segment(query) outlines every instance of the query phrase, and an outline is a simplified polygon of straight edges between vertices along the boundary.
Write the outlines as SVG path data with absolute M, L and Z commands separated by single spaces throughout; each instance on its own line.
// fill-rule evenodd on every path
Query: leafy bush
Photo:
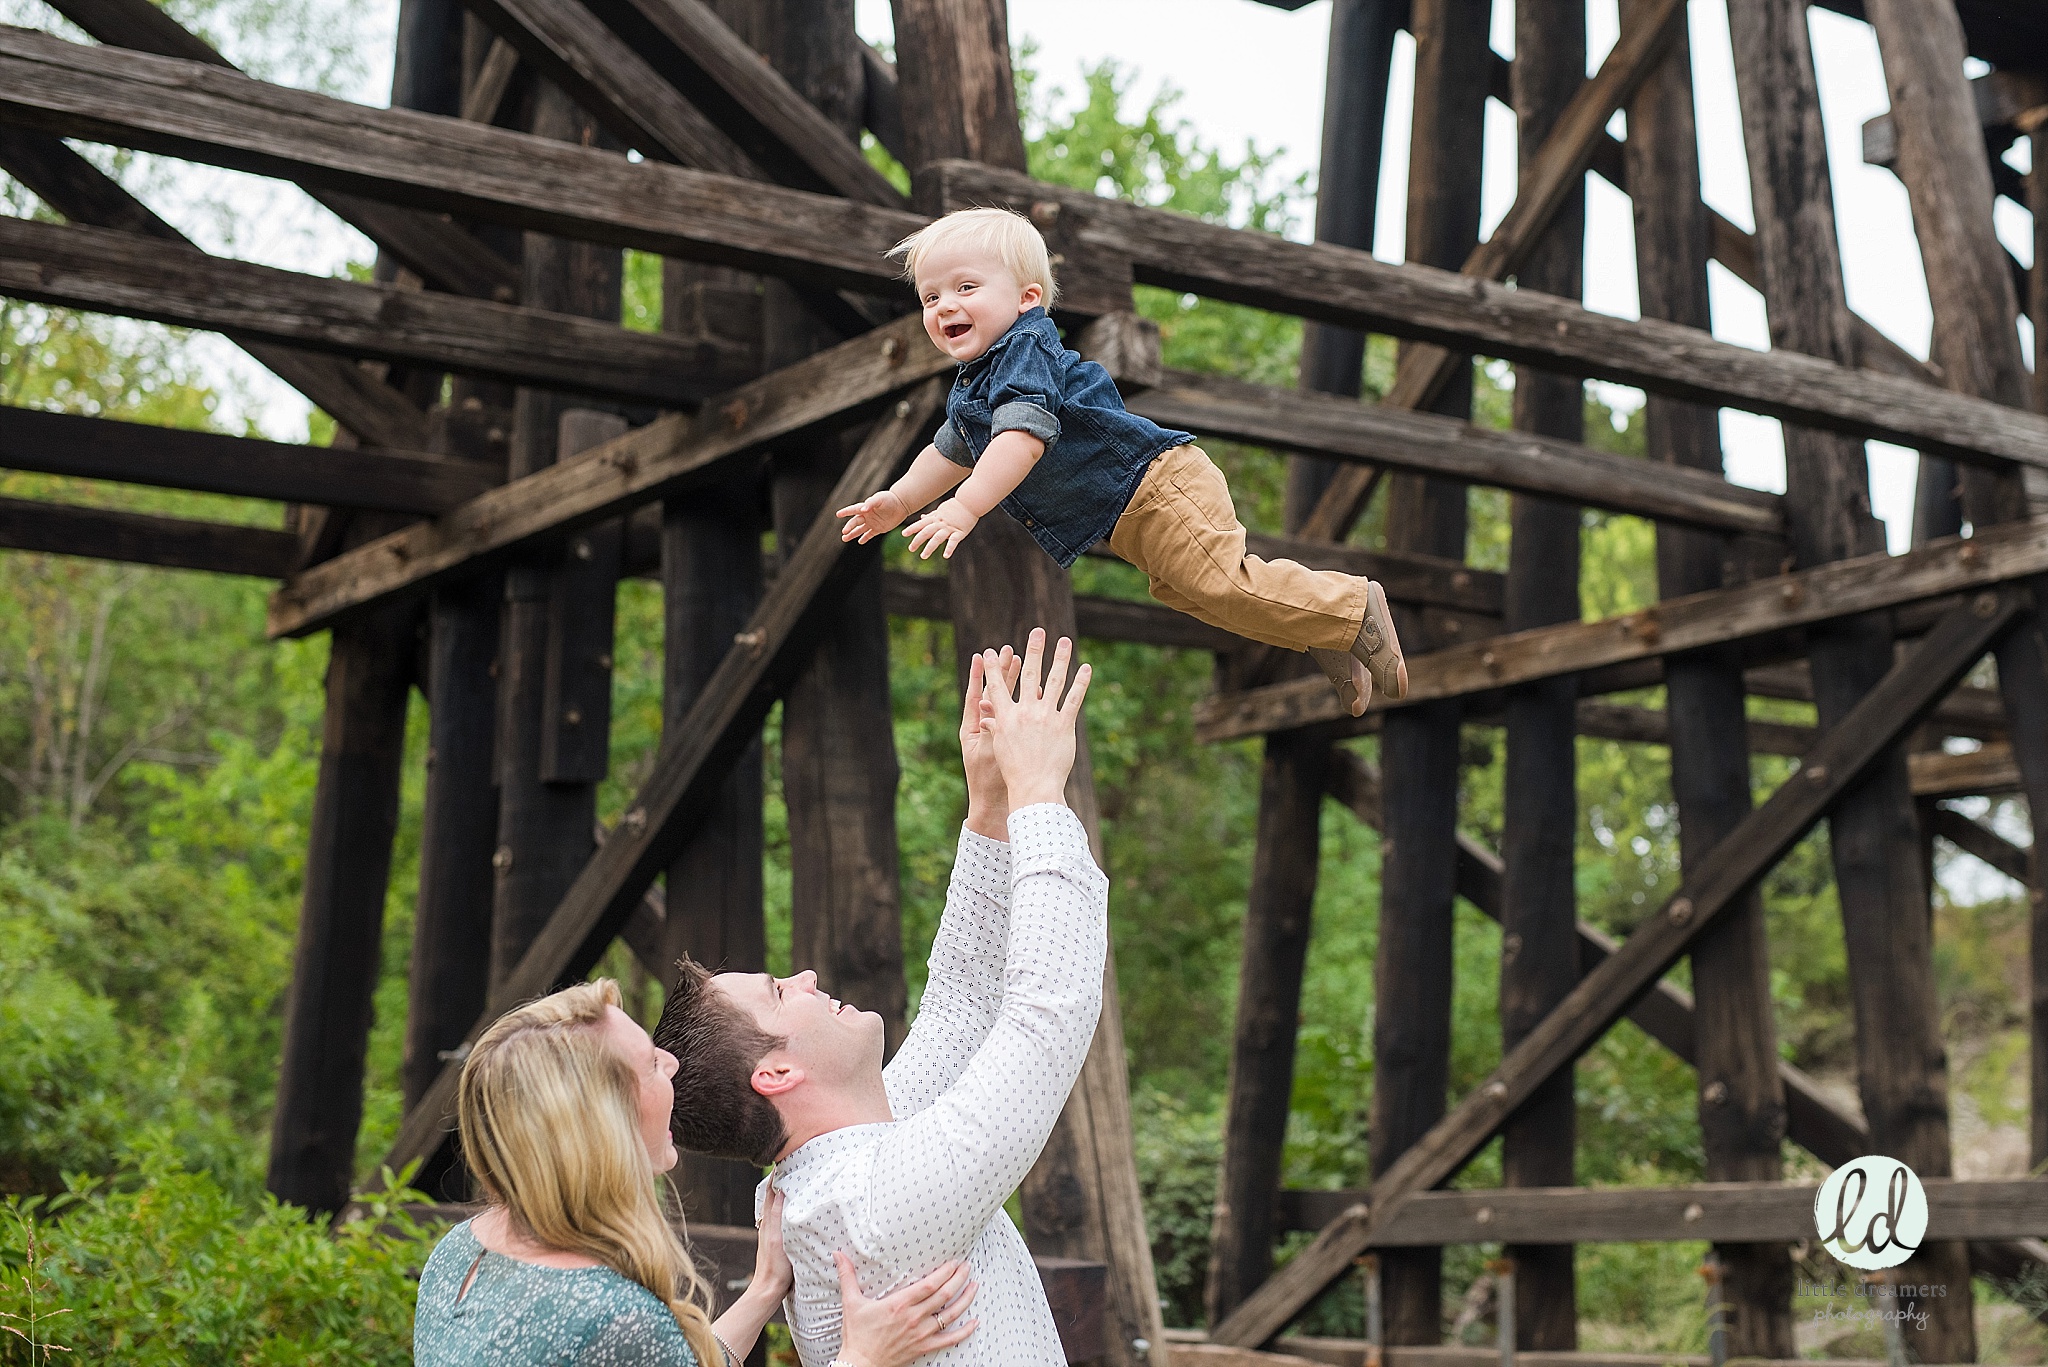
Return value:
M 162 1134 L 145 1137 L 132 1170 L 113 1180 L 78 1181 L 56 1199 L 10 1197 L 0 1215 L 0 1326 L 14 1331 L 0 1340 L 0 1364 L 42 1364 L 51 1349 L 70 1354 L 48 1360 L 171 1367 L 175 1365 L 409 1364 L 416 1278 L 440 1230 L 422 1226 L 395 1203 L 418 1196 L 397 1188 L 372 1207 L 368 1217 L 333 1234 L 299 1210 L 265 1198 L 252 1209 L 207 1173 L 186 1170 Z

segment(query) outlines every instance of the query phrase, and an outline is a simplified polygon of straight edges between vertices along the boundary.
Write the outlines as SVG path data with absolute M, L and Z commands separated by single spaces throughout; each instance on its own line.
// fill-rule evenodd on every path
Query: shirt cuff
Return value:
M 1024 430 L 1050 447 L 1061 434 L 1061 425 L 1056 415 L 1040 404 L 1026 400 L 1012 400 L 994 409 L 992 417 L 992 433 L 997 434 L 1009 430 Z
M 973 465 L 971 451 L 950 420 L 942 424 L 935 434 L 932 443 L 943 457 L 957 464 Z
M 1012 812 L 1008 819 L 1012 885 L 1035 873 L 1053 872 L 1082 883 L 1099 885 L 1098 895 L 1106 900 L 1107 880 L 1095 863 L 1085 828 L 1073 810 L 1059 803 L 1038 803 Z
M 986 897 L 1003 906 L 1009 903 L 1012 875 L 1012 853 L 1009 844 L 973 832 L 963 826 L 951 880 L 963 890 Z

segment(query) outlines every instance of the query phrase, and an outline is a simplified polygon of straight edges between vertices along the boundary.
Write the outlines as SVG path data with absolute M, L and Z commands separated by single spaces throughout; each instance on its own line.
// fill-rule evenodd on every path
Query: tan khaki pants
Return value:
M 1111 550 L 1149 575 L 1151 594 L 1161 602 L 1216 627 L 1268 644 L 1293 649 L 1348 649 L 1357 636 L 1366 611 L 1367 580 L 1333 571 L 1316 571 L 1289 560 L 1268 561 L 1246 554 L 1246 532 L 1237 518 L 1225 477 L 1199 447 L 1189 444 L 1169 450 L 1154 461 L 1108 540 Z

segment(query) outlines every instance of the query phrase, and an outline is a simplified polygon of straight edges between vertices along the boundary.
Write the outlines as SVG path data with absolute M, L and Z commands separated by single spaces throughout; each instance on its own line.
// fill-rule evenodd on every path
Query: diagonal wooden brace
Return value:
M 1407 1197 L 1439 1185 L 1455 1174 L 1533 1091 L 1578 1056 L 1647 991 L 1713 919 L 1765 874 L 1907 731 L 1916 726 L 2029 606 L 2026 590 L 2010 585 L 1977 593 L 1947 614 L 1811 752 L 1800 769 L 1719 844 L 1672 897 L 1572 991 L 1502 1062 L 1500 1066 L 1375 1182 L 1364 1201 L 1335 1222 L 1214 1330 L 1211 1341 L 1254 1348 L 1269 1341 L 1373 1244 L 1374 1231 Z
M 835 510 L 886 484 L 929 434 L 946 392 L 943 383 L 926 382 L 873 429 L 752 617 L 680 725 L 665 736 L 652 773 L 467 1038 L 472 1041 L 507 1008 L 585 975 L 623 927 L 692 827 L 704 815 L 728 769 L 750 741 L 781 691 L 800 670 L 838 596 L 879 549 L 842 542 Z M 447 1138 L 461 1065 L 451 1062 L 405 1120 L 385 1164 L 394 1171 L 433 1154 Z

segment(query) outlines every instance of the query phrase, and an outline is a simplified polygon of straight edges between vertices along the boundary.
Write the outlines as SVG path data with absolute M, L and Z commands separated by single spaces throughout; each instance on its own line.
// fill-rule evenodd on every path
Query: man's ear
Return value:
M 1044 292 L 1043 288 L 1038 282 L 1032 282 L 1025 285 L 1020 295 L 1020 313 L 1034 307 L 1040 306 L 1043 302 Z
M 805 1080 L 806 1074 L 802 1068 L 780 1053 L 771 1053 L 759 1062 L 750 1077 L 750 1085 L 757 1094 L 772 1099 L 791 1091 Z

